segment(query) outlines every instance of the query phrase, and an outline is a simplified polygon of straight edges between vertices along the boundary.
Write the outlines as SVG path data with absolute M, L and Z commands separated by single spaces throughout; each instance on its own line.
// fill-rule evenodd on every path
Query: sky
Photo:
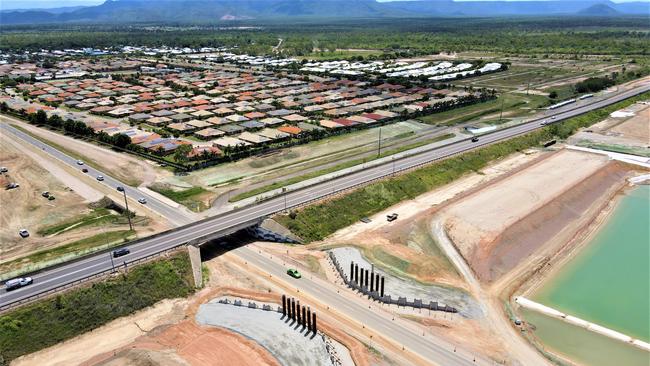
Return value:
M 97 5 L 102 3 L 106 0 L 0 0 L 0 9 L 4 10 L 11 9 L 23 9 L 46 8 L 52 8 L 76 6 L 82 6 Z M 639 0 L 614 0 L 614 2 L 620 2 L 639 1 Z M 494 1 L 492 0 L 455 0 L 458 1 Z M 404 0 L 377 0 L 381 2 L 394 1 L 406 1 Z M 503 0 L 506 1 L 522 1 L 520 0 Z M 537 1 L 547 1 L 545 0 L 534 0 Z M 642 1 L 646 1 L 650 2 L 650 0 L 641 0 Z

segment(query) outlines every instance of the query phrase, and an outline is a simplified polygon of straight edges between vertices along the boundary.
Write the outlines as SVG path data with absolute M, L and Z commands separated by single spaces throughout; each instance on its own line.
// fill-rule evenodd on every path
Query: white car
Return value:
M 22 238 L 26 238 L 30 236 L 29 232 L 25 229 L 21 229 L 19 230 L 19 234 Z
M 22 278 L 18 278 L 9 280 L 5 282 L 6 290 L 8 291 L 20 288 L 21 287 L 26 286 L 33 283 L 33 279 L 30 277 L 26 277 Z
M 84 162 L 80 160 L 79 159 L 76 163 L 78 164 L 76 165 L 84 165 Z
M 147 202 L 145 198 L 139 198 L 138 201 L 140 204 L 146 204 Z
M 100 175 L 95 178 L 99 181 L 104 181 L 104 177 Z
M 556 116 L 552 116 L 551 119 L 556 119 Z

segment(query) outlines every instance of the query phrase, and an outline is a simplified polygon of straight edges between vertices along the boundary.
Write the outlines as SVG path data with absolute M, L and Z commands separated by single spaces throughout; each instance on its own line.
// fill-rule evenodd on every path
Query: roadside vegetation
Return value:
M 118 246 L 125 242 L 136 238 L 136 231 L 126 230 L 116 230 L 103 232 L 92 236 L 50 249 L 43 250 L 0 264 L 0 272 L 4 275 L 1 277 L 14 277 L 19 274 L 33 271 L 46 266 L 66 260 L 70 260 L 76 257 L 94 252 L 99 250 Z
M 402 175 L 365 186 L 350 193 L 336 198 L 279 216 L 276 219 L 307 242 L 321 240 L 338 230 L 354 223 L 360 219 L 374 214 L 404 200 L 412 199 L 423 193 L 444 185 L 470 172 L 476 172 L 488 165 L 492 161 L 502 158 L 512 153 L 534 147 L 552 139 L 565 139 L 581 128 L 589 126 L 604 119 L 612 112 L 628 106 L 636 101 L 649 99 L 650 93 L 644 94 L 586 114 L 572 118 L 564 122 L 545 127 L 534 132 L 441 161 Z
M 63 222 L 41 228 L 36 232 L 42 236 L 58 235 L 69 231 L 79 229 L 88 226 L 111 225 L 128 225 L 128 220 L 126 216 L 117 214 L 113 211 L 104 207 L 100 207 L 98 208 L 93 208 L 91 212 L 89 213 L 77 216 Z M 132 224 L 141 224 L 146 223 L 146 217 L 135 217 L 132 213 Z
M 453 110 L 446 111 L 417 118 L 423 122 L 429 124 L 443 126 L 451 126 L 479 119 L 479 118 L 493 114 L 498 114 L 502 109 L 504 112 L 504 118 L 510 118 L 520 116 L 533 110 L 544 107 L 550 104 L 548 97 L 536 95 L 529 95 L 510 93 L 505 93 L 500 95 L 495 99 Z
M 229 199 L 229 202 L 235 202 L 264 193 L 301 182 L 307 180 L 348 168 L 381 158 L 419 147 L 424 145 L 441 141 L 455 137 L 454 133 L 448 133 L 434 138 L 421 141 L 385 151 L 378 155 L 372 157 L 352 160 L 326 168 L 302 175 L 267 185 L 239 194 Z
M 187 207 L 194 212 L 200 212 L 210 207 L 201 199 L 211 192 L 201 187 L 194 187 L 182 190 L 175 190 L 164 184 L 156 183 L 149 187 L 152 190 L 174 201 Z
M 16 358 L 51 346 L 99 327 L 117 318 L 131 314 L 164 299 L 186 297 L 194 291 L 190 261 L 185 253 L 179 253 L 165 259 L 135 267 L 113 278 L 61 294 L 43 301 L 17 309 L 0 316 L 0 365 L 7 365 Z

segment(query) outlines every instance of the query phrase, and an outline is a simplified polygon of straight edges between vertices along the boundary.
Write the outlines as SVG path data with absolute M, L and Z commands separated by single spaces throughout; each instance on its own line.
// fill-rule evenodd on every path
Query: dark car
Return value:
M 114 251 L 113 252 L 113 257 L 115 258 L 120 257 L 126 255 L 130 253 L 130 250 L 127 248 L 121 248 Z
M 82 171 L 84 173 L 88 173 L 88 169 L 87 168 L 83 168 Z
M 479 140 L 479 138 L 478 137 L 474 137 L 470 140 L 473 142 L 478 142 Z
M 118 186 L 116 187 L 117 191 L 122 192 L 124 191 L 124 188 L 122 186 Z

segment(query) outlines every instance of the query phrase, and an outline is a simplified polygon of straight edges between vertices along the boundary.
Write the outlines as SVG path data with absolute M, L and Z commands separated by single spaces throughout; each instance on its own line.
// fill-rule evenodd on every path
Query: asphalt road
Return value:
M 140 204 L 136 203 L 138 199 L 145 198 L 149 208 L 165 217 L 173 223 L 177 225 L 186 225 L 193 221 L 183 213 L 183 211 L 170 206 L 143 192 L 134 187 L 131 187 L 122 183 L 116 179 L 86 164 L 82 165 L 77 164 L 77 159 L 73 158 L 20 130 L 6 123 L 1 123 L 0 127 L 5 133 L 9 133 L 49 154 L 66 164 L 76 169 L 80 170 L 84 168 L 88 169 L 88 175 L 95 179 L 100 175 L 104 177 L 104 181 L 96 181 L 113 189 L 122 186 L 125 190 L 127 196 L 133 200 L 129 204 L 129 208 L 137 212 L 140 208 Z
M 369 310 L 368 307 L 338 294 L 330 284 L 318 278 L 311 279 L 307 275 L 298 280 L 288 279 L 294 287 L 302 293 L 306 293 L 316 299 L 321 303 L 357 322 L 365 325 L 365 327 L 416 354 L 433 364 L 440 365 L 468 365 L 493 364 L 481 359 L 476 358 L 476 363 L 472 355 L 460 349 L 454 352 L 454 346 L 441 339 L 434 339 L 431 335 L 423 336 L 406 327 L 399 322 L 392 321 L 386 314 L 379 313 L 375 310 Z M 249 248 L 243 247 L 231 251 L 242 259 L 273 276 L 280 278 L 288 277 L 284 267 Z
M 538 119 L 506 129 L 482 136 L 478 142 L 471 142 L 469 139 L 370 168 L 296 191 L 291 192 L 236 210 L 228 212 L 172 230 L 152 238 L 139 241 L 129 246 L 131 253 L 119 259 L 118 263 L 131 262 L 155 254 L 193 240 L 198 240 L 215 232 L 227 229 L 292 207 L 301 205 L 337 192 L 404 170 L 525 133 L 540 128 L 541 120 L 556 122 L 617 102 L 646 91 L 650 90 L 650 85 L 643 86 L 620 93 L 603 100 L 595 100 L 590 103 L 582 100 L 581 105 L 568 106 L 574 109 L 554 111 L 555 119 L 548 117 Z M 32 285 L 13 291 L 0 293 L 0 310 L 17 301 L 24 300 L 64 285 L 113 268 L 109 253 L 102 253 L 95 256 L 51 269 L 33 275 L 34 281 Z M 152 209 L 159 209 L 159 213 L 166 217 L 177 218 L 178 211 L 148 196 Z M 121 184 L 116 180 L 105 175 L 105 183 L 114 187 Z M 63 154 L 59 159 L 77 165 L 75 160 Z M 128 188 L 128 194 L 137 197 L 146 196 L 139 192 Z M 18 131 L 20 137 L 33 140 L 31 137 Z M 89 168 L 89 174 L 101 174 L 96 171 Z M 56 150 L 45 150 L 52 154 L 59 154 Z M 12 128 L 2 124 L 2 128 Z M 40 146 L 46 149 L 53 149 L 46 146 Z M 43 144 L 37 140 L 31 142 Z

